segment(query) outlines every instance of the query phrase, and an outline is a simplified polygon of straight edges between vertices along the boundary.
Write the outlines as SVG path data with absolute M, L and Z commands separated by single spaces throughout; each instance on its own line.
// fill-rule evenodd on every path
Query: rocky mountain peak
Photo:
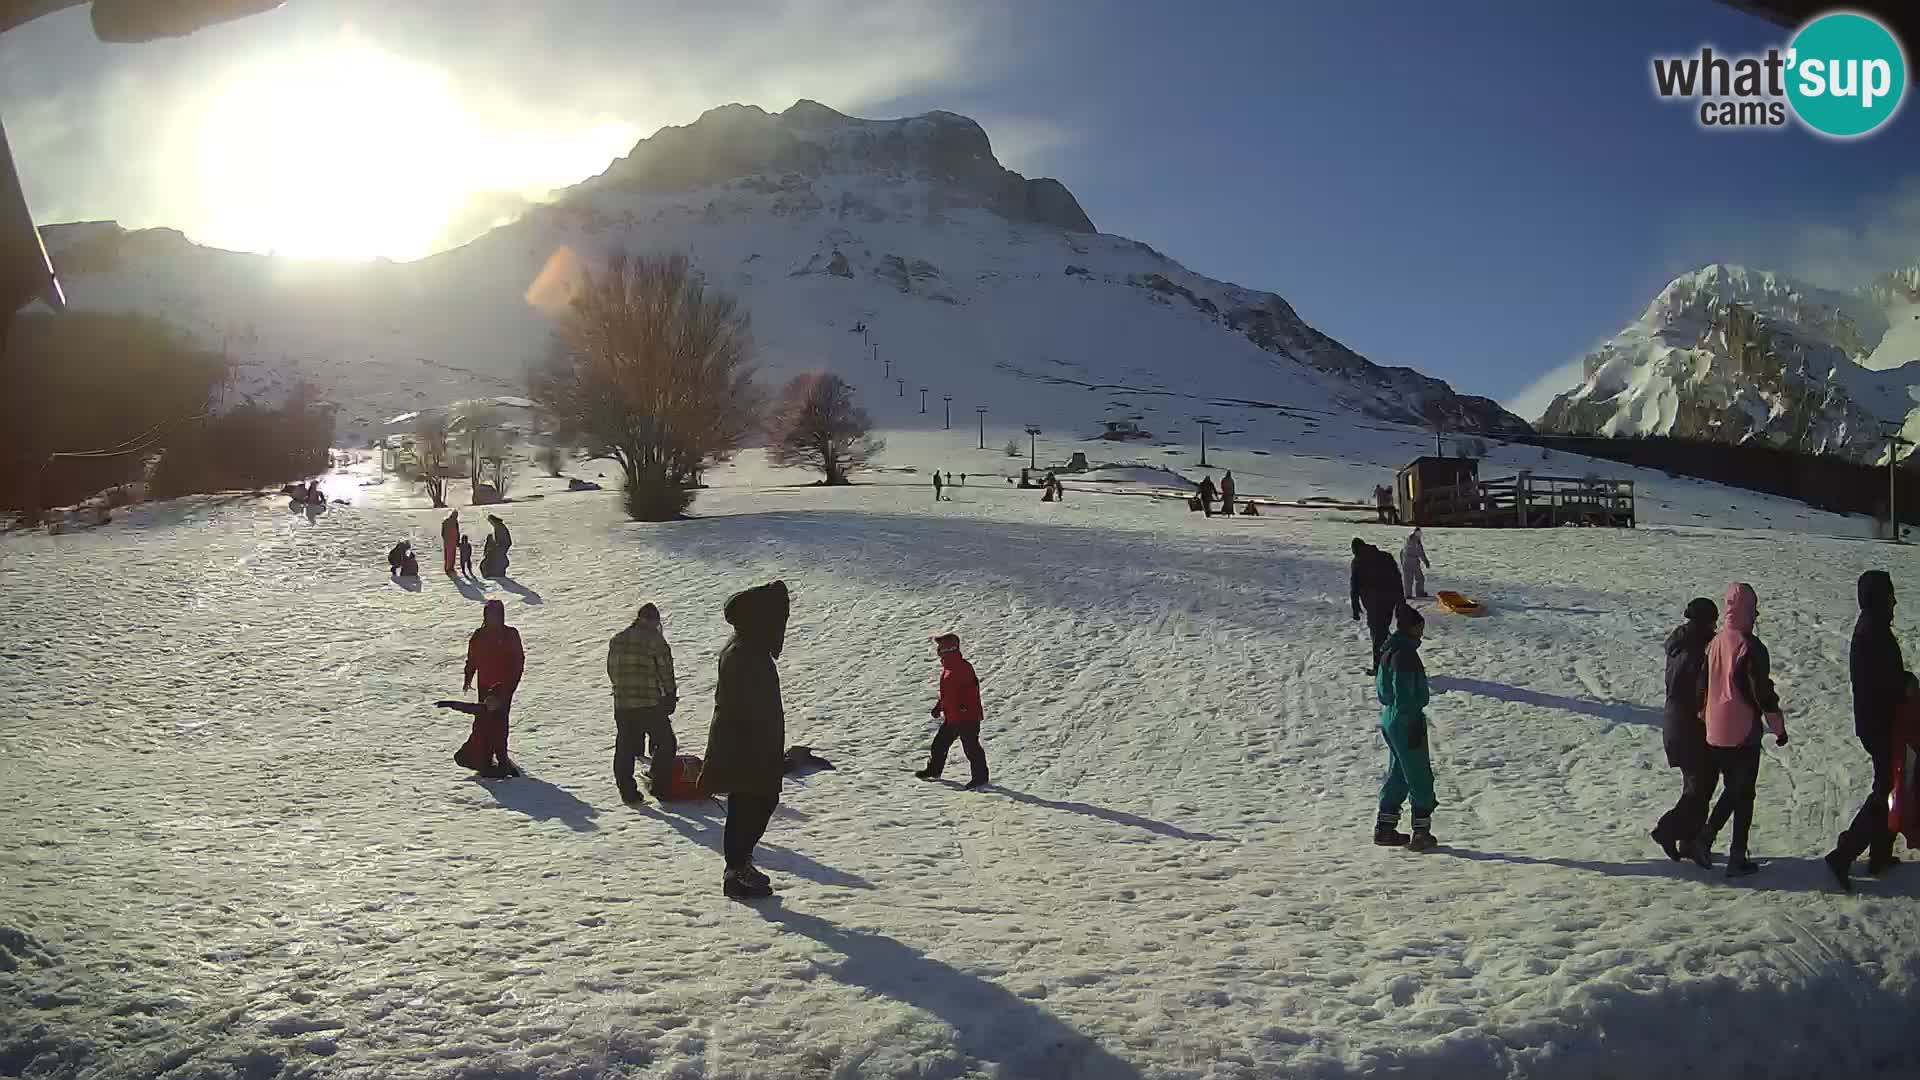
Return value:
M 923 182 L 938 189 L 949 206 L 979 205 L 1011 221 L 1039 224 L 1082 233 L 1097 231 L 1073 195 L 1057 179 L 1029 179 L 1002 166 L 993 153 L 986 131 L 972 119 L 942 110 L 889 121 L 853 118 L 818 102 L 805 99 L 774 115 L 756 106 L 732 104 L 709 110 L 691 125 L 663 128 L 580 188 L 584 190 L 687 191 L 757 177 L 780 177 L 792 174 L 811 180 L 837 175 L 889 182 Z

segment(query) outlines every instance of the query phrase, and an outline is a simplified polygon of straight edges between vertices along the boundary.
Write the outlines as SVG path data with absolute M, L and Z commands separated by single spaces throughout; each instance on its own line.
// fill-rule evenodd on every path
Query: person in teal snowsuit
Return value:
M 1421 852 L 1438 845 L 1431 831 L 1431 816 L 1437 805 L 1425 713 L 1429 697 L 1429 682 L 1418 652 L 1424 629 L 1424 616 L 1403 602 L 1395 608 L 1395 630 L 1383 647 L 1376 675 L 1376 695 L 1382 705 L 1381 728 L 1390 753 L 1388 771 L 1380 791 L 1374 843 L 1379 846 L 1400 847 Z M 1412 836 L 1397 831 L 1403 805 L 1410 797 L 1413 809 Z

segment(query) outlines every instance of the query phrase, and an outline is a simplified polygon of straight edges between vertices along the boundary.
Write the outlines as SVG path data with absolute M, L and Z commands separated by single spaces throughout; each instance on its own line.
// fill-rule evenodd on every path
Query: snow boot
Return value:
M 928 768 L 924 768 L 913 773 L 917 778 L 929 781 L 938 781 L 941 777 L 941 772 Z
M 1730 853 L 1724 876 L 1730 879 L 1753 875 L 1760 870 L 1760 865 L 1744 856 Z
M 723 876 L 723 894 L 730 899 L 743 900 L 767 897 L 773 895 L 769 885 L 755 885 L 742 876 L 739 870 L 729 868 Z
M 637 789 L 622 790 L 620 797 L 623 803 L 630 806 L 643 807 L 647 804 L 643 794 Z
M 1671 861 L 1680 861 L 1687 856 L 1676 842 L 1656 829 L 1650 835 L 1660 846 Z
M 744 883 L 753 888 L 764 888 L 770 890 L 770 879 L 752 863 L 749 862 L 737 868 L 737 874 Z
M 1384 847 L 1406 847 L 1411 839 L 1407 834 L 1400 832 L 1391 825 L 1377 824 L 1373 839 L 1374 846 Z
M 1887 872 L 1901 863 L 1901 859 L 1890 852 L 1884 855 L 1870 858 L 1868 863 L 1867 874 L 1877 876 Z
M 1703 831 L 1688 847 L 1687 854 L 1699 868 L 1711 870 L 1714 866 L 1712 852 L 1712 839 Z
M 1823 860 L 1835 879 L 1840 890 L 1845 893 L 1852 893 L 1852 886 L 1850 878 L 1851 860 L 1842 862 L 1837 850 L 1824 855 Z
M 1416 826 L 1407 846 L 1410 851 L 1422 852 L 1438 847 L 1438 842 L 1430 830 Z
M 982 774 L 971 777 L 965 784 L 964 788 L 969 790 L 981 788 L 987 786 L 989 782 L 986 774 Z

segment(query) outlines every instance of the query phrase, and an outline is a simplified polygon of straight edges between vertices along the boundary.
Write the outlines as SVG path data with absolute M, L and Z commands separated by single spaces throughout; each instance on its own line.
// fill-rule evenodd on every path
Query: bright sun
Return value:
M 633 144 L 635 129 L 626 122 L 517 117 L 507 125 L 470 107 L 444 73 L 360 44 L 341 42 L 286 59 L 244 67 L 227 78 L 200 115 L 198 146 L 199 239 L 221 246 L 299 256 L 416 258 L 432 252 L 447 220 L 477 193 L 537 194 L 595 173 Z
M 462 168 L 474 125 L 441 75 L 368 48 L 346 47 L 236 73 L 204 112 L 200 136 L 200 192 L 208 241 L 301 256 L 387 256 L 410 259 L 426 253 L 444 219 L 474 187 Z

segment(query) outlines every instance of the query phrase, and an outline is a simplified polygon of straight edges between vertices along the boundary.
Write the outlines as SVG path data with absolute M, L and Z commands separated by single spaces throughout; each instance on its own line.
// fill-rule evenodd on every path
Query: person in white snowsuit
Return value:
M 1425 598 L 1427 594 L 1424 579 L 1424 568 L 1431 568 L 1431 563 L 1425 552 L 1421 528 L 1415 528 L 1403 545 L 1399 560 L 1402 573 L 1404 596 Z

